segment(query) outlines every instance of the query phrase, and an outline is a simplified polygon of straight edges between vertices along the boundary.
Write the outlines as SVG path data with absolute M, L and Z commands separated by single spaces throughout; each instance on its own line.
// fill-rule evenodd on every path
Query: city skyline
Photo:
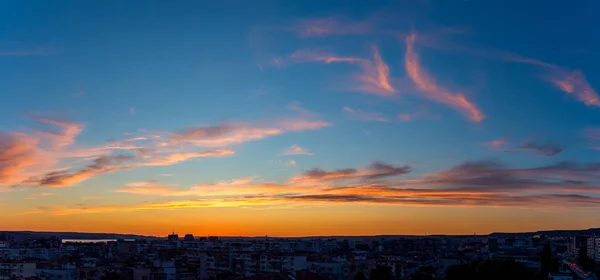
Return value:
M 261 1 L 260 5 L 229 0 L 218 3 L 157 1 L 143 2 L 59 2 L 1 3 L 0 69 L 3 98 L 0 110 L 0 230 L 107 232 L 163 236 L 172 230 L 202 236 L 331 236 L 458 234 L 597 228 L 600 211 L 600 128 L 597 61 L 600 38 L 592 36 L 596 19 L 591 13 L 600 3 L 579 1 L 561 6 L 496 0 L 483 3 L 439 1 L 377 1 L 373 3 Z

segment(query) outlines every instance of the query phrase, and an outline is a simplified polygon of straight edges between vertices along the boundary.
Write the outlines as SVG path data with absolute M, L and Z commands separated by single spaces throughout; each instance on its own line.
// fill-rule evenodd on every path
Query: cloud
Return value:
M 587 81 L 583 73 L 583 72 L 577 70 L 571 71 L 559 68 L 552 71 L 547 80 L 563 92 L 573 95 L 587 106 L 600 106 L 600 98 L 596 92 Z
M 588 139 L 595 140 L 600 140 L 600 128 L 589 128 L 584 130 L 584 134 Z
M 354 109 L 350 107 L 344 105 L 343 110 L 349 114 L 351 118 L 362 121 L 372 121 L 385 122 L 389 121 L 385 118 L 381 116 L 381 113 L 377 113 L 365 112 L 359 109 Z
M 178 196 L 193 196 L 196 198 L 177 201 L 167 201 L 129 206 L 66 207 L 48 209 L 44 211 L 59 215 L 166 209 L 180 209 L 214 207 L 242 207 L 286 205 L 290 207 L 352 203 L 439 207 L 502 207 L 536 209 L 576 208 L 583 209 L 597 209 L 600 205 L 600 163 L 581 164 L 569 162 L 561 162 L 545 166 L 525 168 L 510 168 L 498 161 L 483 160 L 463 162 L 450 168 L 413 178 L 396 177 L 411 172 L 408 166 L 399 167 L 377 162 L 363 169 L 350 168 L 328 171 L 316 168 L 294 177 L 284 183 L 255 183 L 252 178 L 243 178 L 225 182 L 195 186 L 186 190 L 182 190 L 159 184 L 153 181 L 129 183 L 127 187 L 115 191 L 139 195 Z
M 329 181 L 327 182 L 336 181 L 359 180 L 369 180 L 401 175 L 410 173 L 411 169 L 409 166 L 401 166 L 399 167 L 379 162 L 374 162 L 369 167 L 362 169 L 355 169 L 351 168 L 332 171 L 327 171 L 317 168 L 307 171 L 301 175 L 294 178 L 291 181 L 295 183 L 308 182 L 313 183 L 316 181 Z
M 446 89 L 438 85 L 422 67 L 420 61 L 418 54 L 414 51 L 414 45 L 416 40 L 416 36 L 414 33 L 406 37 L 405 69 L 408 76 L 420 91 L 424 93 L 425 97 L 432 100 L 450 107 L 460 112 L 468 119 L 477 122 L 484 120 L 485 116 L 473 102 L 469 101 L 462 93 L 453 93 Z
M 530 140 L 518 146 L 504 149 L 503 151 L 533 151 L 536 155 L 545 156 L 553 156 L 562 152 L 564 149 L 556 144 L 549 141 L 543 142 L 545 143 L 540 143 L 535 140 Z
M 242 123 L 225 123 L 219 126 L 205 127 L 199 127 L 189 128 L 173 134 L 170 138 L 177 144 L 182 144 L 186 143 L 201 147 L 222 147 L 252 141 L 263 139 L 268 137 L 282 134 L 288 131 L 296 132 L 308 130 L 314 130 L 329 126 L 332 124 L 323 121 L 302 119 L 284 119 L 279 121 L 273 126 L 254 126 L 250 124 Z
M 497 148 L 501 146 L 506 145 L 508 142 L 508 140 L 503 138 L 501 139 L 499 139 L 491 141 L 485 143 L 485 145 Z
M 573 96 L 588 106 L 600 106 L 600 98 L 595 90 L 590 85 L 582 71 L 569 69 L 550 63 L 538 59 L 526 57 L 506 51 L 491 49 L 484 50 L 471 48 L 449 44 L 442 47 L 465 52 L 471 54 L 502 61 L 526 64 L 541 68 L 546 73 L 542 75 L 543 79 L 562 91 Z M 441 47 L 438 45 L 435 47 Z
M 61 128 L 61 131 L 51 131 L 47 130 L 41 131 L 46 136 L 50 139 L 52 145 L 58 148 L 69 146 L 75 143 L 75 138 L 82 132 L 84 127 L 82 124 L 60 120 L 45 117 L 37 116 L 32 116 L 32 118 L 41 123 L 48 124 Z
M 336 62 L 345 62 L 359 65 L 363 71 L 353 76 L 355 83 L 351 88 L 361 92 L 374 94 L 386 97 L 394 96 L 397 92 L 397 91 L 391 84 L 389 76 L 389 67 L 382 59 L 377 47 L 373 46 L 372 51 L 373 60 L 371 61 L 367 59 L 352 57 L 339 57 L 324 53 L 317 53 L 309 51 L 298 51 L 290 55 L 290 59 L 297 63 L 316 61 L 328 64 Z
M 135 109 L 132 107 L 129 108 L 129 113 L 130 115 L 134 115 L 135 113 Z
M 150 166 L 161 166 L 172 165 L 184 161 L 195 158 L 210 157 L 220 157 L 235 154 L 235 151 L 230 149 L 221 149 L 217 150 L 212 150 L 200 152 L 188 153 L 173 153 L 161 158 L 155 158 L 150 161 L 145 163 L 145 165 Z
M 314 112 L 310 111 L 302 107 L 300 103 L 298 102 L 293 102 L 293 103 L 287 106 L 286 108 L 297 112 L 303 117 L 308 119 L 309 118 L 314 118 L 318 116 L 319 115 Z
M 130 183 L 124 188 L 114 190 L 114 192 L 120 193 L 124 193 L 140 195 L 146 195 L 169 196 L 188 196 L 197 194 L 194 190 L 181 190 L 175 189 L 169 186 L 165 186 L 158 183 L 154 181 L 144 181 L 142 182 L 134 182 Z
M 289 166 L 293 165 L 297 165 L 297 162 L 294 160 L 291 159 L 289 160 L 284 164 Z
M 308 120 L 298 119 L 296 120 L 283 120 L 278 122 L 278 126 L 285 130 L 297 132 L 301 131 L 310 130 L 315 130 L 326 127 L 332 126 L 332 124 L 324 121 L 314 121 Z
M 0 133 L 0 185 L 12 185 L 17 184 L 40 172 L 44 172 L 54 166 L 56 160 L 49 154 L 38 147 L 40 139 L 35 136 L 16 132 L 14 133 Z
M 278 128 L 266 127 L 265 128 L 253 127 L 248 124 L 240 124 L 226 123 L 218 126 L 189 128 L 173 134 L 171 138 L 178 143 L 188 143 L 202 147 L 220 147 L 262 139 L 267 137 L 284 133 L 282 129 Z
M 332 124 L 308 116 L 304 119 L 281 119 L 272 121 L 271 125 L 243 123 L 227 123 L 215 126 L 189 128 L 173 133 L 141 130 L 133 134 L 126 134 L 126 138 L 94 146 L 86 146 L 77 145 L 76 140 L 86 126 L 84 124 L 35 115 L 29 116 L 43 127 L 28 133 L 18 132 L 8 132 L 0 133 L 0 186 L 22 186 L 63 187 L 74 186 L 97 176 L 122 170 L 139 168 L 145 166 L 166 166 L 201 157 L 219 157 L 234 154 L 234 150 L 224 148 L 204 151 L 203 148 L 212 147 L 218 148 L 260 139 L 289 132 L 297 132 L 322 128 Z
M 66 187 L 78 184 L 95 176 L 131 168 L 130 166 L 124 166 L 120 164 L 133 158 L 131 156 L 119 155 L 111 155 L 109 156 L 101 156 L 96 158 L 93 163 L 80 170 L 74 172 L 64 171 L 54 171 L 46 174 L 38 178 L 29 179 L 23 182 L 25 184 L 36 184 L 45 187 Z
M 298 155 L 313 155 L 313 153 L 311 153 L 297 145 L 292 145 L 292 146 L 287 148 L 280 153 L 281 156 Z
M 366 21 L 362 22 L 352 22 L 333 17 L 326 17 L 328 18 L 308 19 L 299 20 L 287 28 L 295 32 L 300 37 L 304 38 L 311 37 L 321 37 L 335 35 L 357 35 L 370 33 L 372 29 L 371 23 Z

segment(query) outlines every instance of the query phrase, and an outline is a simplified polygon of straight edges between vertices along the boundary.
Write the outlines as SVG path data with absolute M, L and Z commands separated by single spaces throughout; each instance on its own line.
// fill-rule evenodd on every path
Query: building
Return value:
M 553 280 L 573 280 L 574 278 L 571 274 L 563 273 L 550 273 L 548 279 Z
M 586 236 L 577 236 L 572 238 L 568 249 L 569 253 L 573 255 L 577 255 L 578 254 L 580 249 L 588 246 L 587 241 L 588 237 Z
M 36 263 L 31 262 L 0 262 L 0 280 L 8 280 L 17 278 L 17 279 L 21 278 L 22 279 L 36 276 Z
M 184 238 L 184 241 L 189 242 L 194 241 L 195 239 L 193 235 L 194 234 L 186 234 Z
M 588 238 L 587 239 L 587 254 L 589 258 L 596 261 L 600 261 L 600 237 L 590 237 Z

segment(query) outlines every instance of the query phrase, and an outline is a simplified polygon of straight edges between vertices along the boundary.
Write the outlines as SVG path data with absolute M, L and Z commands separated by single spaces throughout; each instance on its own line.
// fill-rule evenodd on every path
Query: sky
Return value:
M 196 235 L 295 236 L 405 234 L 460 234 L 600 227 L 600 98 L 595 88 L 600 87 L 600 37 L 595 30 L 600 21 L 592 12 L 600 9 L 600 1 L 445 1 L 423 0 L 379 1 L 72 1 L 4 1 L 0 9 L 0 230 L 74 231 L 128 233 L 162 236 L 174 231 Z

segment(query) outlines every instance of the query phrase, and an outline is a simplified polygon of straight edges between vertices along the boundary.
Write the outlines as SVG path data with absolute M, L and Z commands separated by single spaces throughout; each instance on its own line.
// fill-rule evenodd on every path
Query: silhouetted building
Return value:
M 184 241 L 194 241 L 195 238 L 194 237 L 192 234 L 186 234 L 184 238 Z

